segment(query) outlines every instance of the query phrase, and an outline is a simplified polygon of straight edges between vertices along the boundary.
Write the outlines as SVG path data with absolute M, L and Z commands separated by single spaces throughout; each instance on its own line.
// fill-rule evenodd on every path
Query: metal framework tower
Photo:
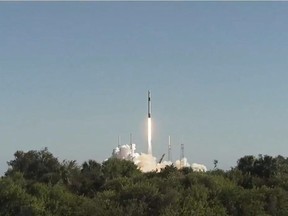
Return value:
M 121 145 L 121 138 L 122 137 L 118 136 L 118 147 L 122 146 Z
M 168 149 L 168 161 L 172 161 L 171 148 L 171 140 L 169 135 Z
M 133 137 L 131 132 L 130 135 L 130 147 L 132 150 Z
M 184 161 L 184 144 L 181 144 L 181 149 L 180 162 L 180 168 L 184 167 L 185 166 Z

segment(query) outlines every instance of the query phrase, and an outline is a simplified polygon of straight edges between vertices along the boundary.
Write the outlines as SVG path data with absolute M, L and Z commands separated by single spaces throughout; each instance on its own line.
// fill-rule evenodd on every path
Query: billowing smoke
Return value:
M 133 160 L 135 164 L 139 167 L 142 172 L 147 172 L 158 169 L 157 168 L 157 165 L 156 158 L 151 155 L 153 154 L 147 154 L 143 153 L 141 154 Z
M 176 160 L 175 165 L 178 169 L 185 167 L 190 167 L 194 170 L 192 171 L 202 172 L 206 172 L 207 170 L 206 166 L 201 164 L 196 163 L 192 163 L 192 165 L 189 164 L 187 160 L 188 159 L 184 157 L 184 158 L 180 160 Z
M 113 150 L 112 157 L 115 158 L 129 160 L 134 162 L 139 168 L 142 172 L 159 171 L 166 166 L 172 165 L 172 164 L 179 169 L 183 168 L 184 167 L 190 167 L 194 170 L 192 171 L 202 172 L 206 172 L 207 170 L 206 166 L 201 164 L 193 163 L 190 165 L 187 160 L 187 158 L 184 158 L 173 163 L 169 161 L 164 161 L 160 163 L 158 163 L 157 159 L 151 154 L 140 153 L 136 153 L 136 144 L 130 144 L 132 145 L 125 144 L 127 145 L 122 145 L 117 147 Z
M 185 158 L 183 158 L 180 160 L 176 160 L 175 162 L 175 166 L 179 169 L 183 168 L 184 167 L 190 167 L 190 165 L 187 160 L 187 158 L 183 157 Z
M 206 166 L 201 164 L 194 163 L 193 162 L 191 166 L 193 170 L 193 171 L 202 172 L 206 172 L 207 170 Z
M 112 157 L 120 159 L 123 159 L 132 161 L 139 167 L 142 172 L 147 172 L 158 169 L 157 168 L 157 165 L 156 158 L 151 155 L 153 154 L 148 154 L 142 153 L 140 154 L 135 152 L 136 150 L 136 145 L 134 144 L 130 144 L 132 145 L 125 144 L 127 145 L 122 145 L 117 147 L 113 150 Z

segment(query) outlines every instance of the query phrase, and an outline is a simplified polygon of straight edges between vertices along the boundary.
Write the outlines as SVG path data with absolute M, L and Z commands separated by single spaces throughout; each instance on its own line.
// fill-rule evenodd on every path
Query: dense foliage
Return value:
M 246 156 L 238 160 L 237 166 L 228 171 L 219 170 L 216 166 L 218 162 L 214 161 L 215 169 L 205 173 L 194 172 L 189 167 L 178 170 L 173 166 L 169 166 L 158 172 L 141 173 L 135 165 L 129 161 L 114 159 L 110 159 L 100 164 L 93 160 L 86 161 L 79 167 L 75 161 L 66 161 L 60 162 L 45 148 L 40 151 L 32 151 L 26 152 L 18 151 L 14 154 L 15 158 L 8 162 L 9 168 L 5 174 L 0 180 L 0 216 L 13 216 L 17 215 L 26 216 L 66 216 L 79 215 L 88 216 L 109 215 L 113 216 L 156 215 L 170 216 L 179 215 L 212 215 L 237 215 L 242 216 L 249 215 L 288 215 L 288 159 L 281 156 L 275 157 L 258 155 L 258 157 Z

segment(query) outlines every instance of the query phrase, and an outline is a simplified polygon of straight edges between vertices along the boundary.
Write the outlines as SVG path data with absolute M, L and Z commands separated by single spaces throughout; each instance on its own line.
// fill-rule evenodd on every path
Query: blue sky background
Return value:
M 6 161 L 12 160 L 16 150 L 39 150 L 46 147 L 59 159 L 75 159 L 80 163 L 89 159 L 94 159 L 100 162 L 111 155 L 112 150 L 117 144 L 118 134 L 122 139 L 122 143 L 128 143 L 130 131 L 132 133 L 139 152 L 147 152 L 147 90 L 152 91 L 153 152 L 158 158 L 167 151 L 168 136 L 171 135 L 173 160 L 180 159 L 180 142 L 185 143 L 185 154 L 189 162 L 203 163 L 209 168 L 213 168 L 213 160 L 218 159 L 220 168 L 227 169 L 236 164 L 237 159 L 248 154 L 263 154 L 287 156 L 288 88 L 288 33 L 287 29 L 288 17 L 288 4 L 283 2 L 26 2 L 0 2 L 0 96 L 1 100 L 0 113 L 0 174 L 7 170 Z

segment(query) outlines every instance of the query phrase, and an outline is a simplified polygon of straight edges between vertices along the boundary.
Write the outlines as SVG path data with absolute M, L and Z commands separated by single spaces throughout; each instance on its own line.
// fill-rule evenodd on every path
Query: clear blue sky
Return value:
M 0 113 L 0 174 L 7 170 L 6 161 L 12 160 L 16 150 L 39 150 L 46 147 L 59 159 L 75 159 L 80 163 L 89 159 L 94 159 L 100 162 L 111 155 L 112 150 L 117 144 L 118 135 L 122 136 L 122 143 L 128 143 L 130 131 L 139 151 L 147 151 L 147 91 L 152 90 L 153 143 L 154 154 L 158 157 L 167 152 L 168 135 L 171 135 L 174 160 L 180 158 L 180 142 L 185 143 L 185 155 L 190 162 L 202 163 L 212 168 L 214 159 L 218 159 L 220 168 L 227 169 L 236 164 L 237 159 L 248 154 L 288 155 L 288 124 L 288 72 L 288 3 L 282 2 L 102 2 L 0 2 L 0 96 L 1 100 Z

